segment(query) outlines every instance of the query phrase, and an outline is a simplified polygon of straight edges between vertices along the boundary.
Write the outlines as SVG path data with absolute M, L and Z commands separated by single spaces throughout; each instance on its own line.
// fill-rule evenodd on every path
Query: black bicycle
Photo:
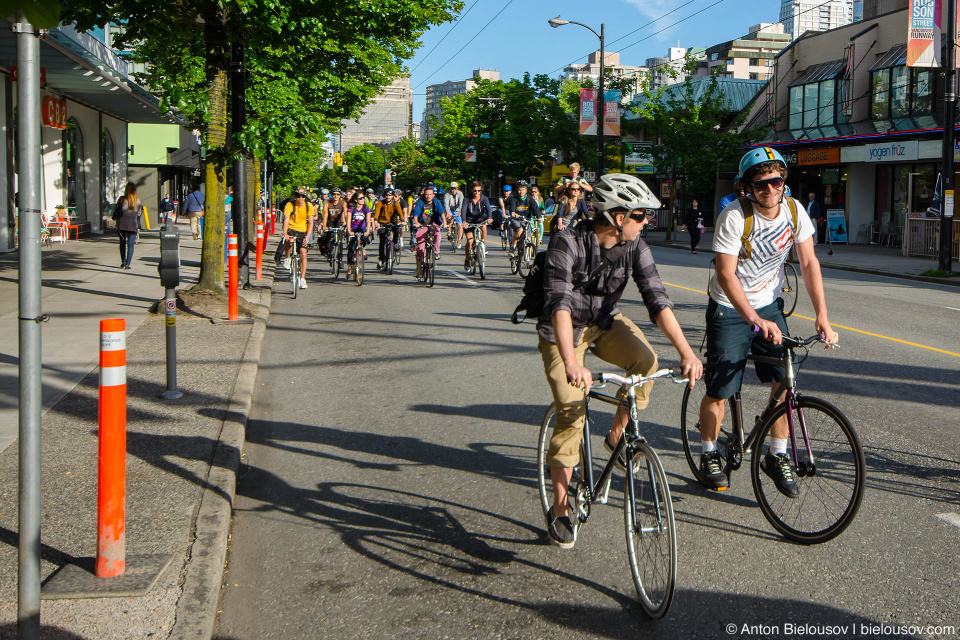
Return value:
M 421 268 L 421 281 L 425 282 L 431 288 L 434 284 L 437 257 L 434 245 L 434 239 L 439 232 L 440 226 L 435 224 L 430 224 L 425 238 L 424 256 Z
M 351 234 L 350 241 L 354 243 L 353 254 L 353 260 L 349 266 L 353 267 L 353 276 L 358 286 L 362 286 L 363 282 L 365 261 L 366 255 L 365 244 L 366 235 L 364 231 L 356 231 Z
M 384 250 L 384 259 L 381 268 L 384 273 L 390 275 L 393 273 L 394 267 L 400 263 L 401 255 L 402 241 L 401 243 L 402 234 L 400 230 L 401 225 L 395 223 L 381 224 L 382 233 L 386 234 L 386 237 L 381 241 L 385 243 Z
M 328 257 L 331 273 L 334 279 L 338 278 L 342 265 L 343 251 L 344 247 L 343 242 L 343 227 L 337 227 L 330 230 L 332 231 L 328 246 Z
M 758 505 L 770 524 L 786 538 L 804 544 L 822 543 L 834 538 L 847 528 L 857 513 L 864 493 L 865 477 L 865 459 L 858 436 L 849 421 L 839 409 L 824 400 L 799 394 L 796 387 L 796 374 L 806 357 L 795 359 L 794 351 L 825 340 L 820 335 L 804 339 L 783 336 L 783 354 L 781 358 L 749 355 L 748 360 L 780 366 L 787 371 L 778 393 L 759 416 L 755 417 L 753 429 L 745 437 L 741 396 L 739 392 L 726 401 L 729 415 L 723 418 L 717 446 L 723 461 L 723 470 L 729 481 L 732 472 L 740 468 L 745 454 L 751 454 L 750 475 Z M 788 453 L 799 494 L 794 498 L 781 493 L 761 468 L 764 444 L 775 425 L 783 426 L 785 420 L 788 433 Z M 681 413 L 681 431 L 684 453 L 694 476 L 703 481 L 691 444 L 700 442 L 700 408 L 706 387 L 700 384 L 684 392 Z
M 678 383 L 687 382 L 679 370 L 662 369 L 647 377 L 637 376 L 626 377 L 604 373 L 593 374 L 595 383 L 586 396 L 584 436 L 580 444 L 580 462 L 574 469 L 568 492 L 571 519 L 578 529 L 588 521 L 594 502 L 607 503 L 614 468 L 618 461 L 631 460 L 631 464 L 623 465 L 626 474 L 623 500 L 625 532 L 631 574 L 644 611 L 652 618 L 660 618 L 667 612 L 674 593 L 677 565 L 677 547 L 674 515 L 667 477 L 657 454 L 640 433 L 635 388 L 648 381 L 668 377 Z M 592 423 L 588 405 L 592 398 L 627 411 L 629 421 L 623 435 L 596 480 L 590 436 Z M 546 459 L 556 420 L 555 404 L 551 404 L 543 418 L 538 441 L 538 482 L 542 511 L 549 528 L 554 497 L 550 468 Z M 597 391 L 607 383 L 619 384 L 619 397 Z

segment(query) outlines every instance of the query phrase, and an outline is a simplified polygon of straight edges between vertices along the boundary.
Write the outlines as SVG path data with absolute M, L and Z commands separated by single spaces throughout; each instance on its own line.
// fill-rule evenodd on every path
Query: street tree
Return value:
M 402 60 L 412 57 L 426 28 L 450 20 L 462 7 L 462 0 L 394 0 L 374 5 L 366 0 L 344 0 L 324 5 L 321 17 L 313 0 L 265 0 L 255 3 L 244 0 L 183 0 L 173 3 L 162 0 L 67 0 L 63 19 L 76 22 L 81 31 L 104 23 L 123 24 L 123 31 L 113 45 L 126 51 L 131 60 L 148 64 L 140 79 L 160 96 L 163 105 L 174 108 L 189 124 L 203 132 L 207 155 L 206 175 L 207 220 L 201 265 L 199 289 L 222 290 L 223 202 L 227 161 L 240 153 L 264 154 L 293 146 L 306 134 L 334 131 L 342 120 L 355 116 L 383 88 L 402 73 Z M 226 109 L 229 45 L 242 42 L 250 86 L 246 127 L 227 134 L 228 121 Z M 318 166 L 322 156 L 318 146 L 308 150 Z
M 388 157 L 389 163 L 395 172 L 394 181 L 395 185 L 405 190 L 409 190 L 427 182 L 433 177 L 429 175 L 427 156 L 422 147 L 413 138 L 403 138 L 393 147 Z

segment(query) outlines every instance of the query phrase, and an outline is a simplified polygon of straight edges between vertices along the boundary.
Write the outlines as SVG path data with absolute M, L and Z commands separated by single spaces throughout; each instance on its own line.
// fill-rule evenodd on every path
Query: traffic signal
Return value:
M 341 166 L 343 163 L 342 157 L 341 153 L 335 153 L 334 156 L 334 165 L 337 166 Z

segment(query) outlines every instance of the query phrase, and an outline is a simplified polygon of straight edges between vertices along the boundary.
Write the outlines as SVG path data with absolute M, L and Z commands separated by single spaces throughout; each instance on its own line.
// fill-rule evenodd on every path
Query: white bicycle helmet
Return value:
M 629 211 L 635 209 L 660 209 L 660 202 L 654 195 L 644 182 L 635 176 L 621 173 L 604 174 L 594 186 L 592 197 L 593 204 L 595 209 L 604 213 L 605 217 L 613 223 L 612 219 L 606 212 L 612 209 L 621 208 Z

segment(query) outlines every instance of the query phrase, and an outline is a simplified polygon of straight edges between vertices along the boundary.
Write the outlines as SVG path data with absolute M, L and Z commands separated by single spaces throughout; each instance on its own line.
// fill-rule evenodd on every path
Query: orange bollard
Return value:
M 126 445 L 126 360 L 125 321 L 121 319 L 107 319 L 100 322 L 101 345 L 100 350 L 99 413 L 99 456 L 98 479 L 97 550 L 95 566 L 95 575 L 102 578 L 115 577 L 125 572 L 125 467 Z
M 263 244 L 264 226 L 259 218 L 256 227 L 256 280 L 262 280 L 262 256 L 264 249 Z
M 238 320 L 238 252 L 237 235 L 231 233 L 228 238 L 228 321 L 234 321 Z

